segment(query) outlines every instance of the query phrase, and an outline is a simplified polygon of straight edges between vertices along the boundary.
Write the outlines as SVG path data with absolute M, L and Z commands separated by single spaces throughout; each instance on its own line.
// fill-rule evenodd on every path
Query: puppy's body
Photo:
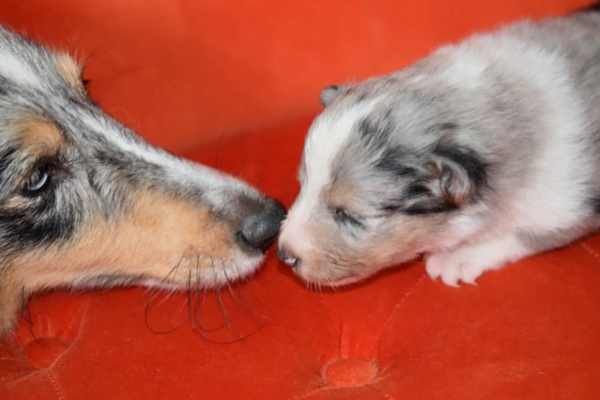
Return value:
M 257 268 L 267 248 L 274 240 L 286 211 L 280 203 L 263 195 L 245 183 L 206 167 L 183 160 L 151 145 L 107 115 L 87 96 L 81 71 L 75 61 L 64 54 L 55 53 L 0 27 L 0 334 L 11 327 L 24 298 L 34 291 L 59 286 L 82 286 L 89 287 L 131 284 L 159 285 L 171 288 L 213 287 L 249 274 Z
M 428 274 L 454 286 L 460 281 L 473 283 L 480 274 L 532 254 L 561 246 L 600 227 L 600 20 L 600 13 L 592 9 L 562 17 L 535 22 L 520 22 L 490 34 L 474 36 L 457 45 L 443 47 L 430 56 L 397 73 L 345 87 L 330 87 L 321 94 L 326 109 L 315 121 L 308 135 L 300 173 L 302 188 L 281 232 L 280 251 L 282 258 L 308 280 L 336 284 L 357 280 L 388 266 L 425 254 Z

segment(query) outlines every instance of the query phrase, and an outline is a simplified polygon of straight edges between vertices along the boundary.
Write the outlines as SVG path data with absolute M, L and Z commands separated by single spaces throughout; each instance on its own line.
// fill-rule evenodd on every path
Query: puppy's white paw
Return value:
M 464 245 L 449 251 L 431 254 L 425 259 L 426 270 L 430 277 L 434 279 L 440 278 L 445 284 L 457 287 L 459 282 L 474 284 L 477 278 L 484 272 L 501 268 L 507 263 L 516 261 L 536 252 L 525 246 L 513 233 L 485 242 L 472 245 Z
M 444 283 L 448 285 L 457 287 L 460 282 L 471 284 L 475 284 L 476 279 L 484 272 L 489 269 L 484 263 L 479 262 L 468 253 L 459 248 L 455 251 L 436 253 L 429 256 L 425 261 L 427 274 L 433 279 L 441 278 Z

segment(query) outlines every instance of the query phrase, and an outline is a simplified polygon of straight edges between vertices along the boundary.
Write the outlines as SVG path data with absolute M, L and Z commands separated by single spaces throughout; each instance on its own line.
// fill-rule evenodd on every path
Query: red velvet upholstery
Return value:
M 310 292 L 271 253 L 263 269 L 246 282 L 216 293 L 197 295 L 156 293 L 137 288 L 81 293 L 55 292 L 38 296 L 29 305 L 30 324 L 23 317 L 16 332 L 0 341 L 0 400 L 150 399 L 346 399 L 377 400 L 420 399 L 600 399 L 600 236 L 594 236 L 561 250 L 538 256 L 482 277 L 478 285 L 454 289 L 428 279 L 421 262 L 400 267 L 347 290 Z M 290 205 L 298 188 L 295 173 L 309 121 L 318 109 L 317 94 L 325 84 L 386 72 L 402 66 L 445 41 L 525 15 L 540 16 L 564 12 L 587 3 L 582 0 L 425 1 L 375 0 L 317 1 L 239 0 L 158 1 L 110 0 L 92 3 L 81 0 L 4 0 L 0 20 L 18 29 L 25 29 L 40 40 L 78 50 L 81 57 L 92 59 L 85 77 L 92 78 L 92 93 L 108 110 L 149 139 L 196 160 L 230 171 Z

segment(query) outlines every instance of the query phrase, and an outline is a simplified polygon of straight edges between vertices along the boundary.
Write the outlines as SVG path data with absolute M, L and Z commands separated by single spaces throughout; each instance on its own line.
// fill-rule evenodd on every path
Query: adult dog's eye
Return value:
M 27 181 L 25 189 L 27 193 L 32 195 L 37 194 L 45 190 L 50 184 L 51 179 L 49 165 L 45 164 L 39 167 L 38 167 L 32 172 Z

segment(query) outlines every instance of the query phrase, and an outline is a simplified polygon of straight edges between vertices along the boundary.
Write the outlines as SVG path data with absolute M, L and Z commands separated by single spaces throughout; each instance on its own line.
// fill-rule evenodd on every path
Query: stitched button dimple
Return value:
M 357 359 L 341 359 L 332 362 L 322 368 L 322 376 L 325 383 L 330 386 L 337 387 L 358 387 L 366 385 L 372 382 L 376 376 L 378 372 L 376 365 L 372 361 Z

